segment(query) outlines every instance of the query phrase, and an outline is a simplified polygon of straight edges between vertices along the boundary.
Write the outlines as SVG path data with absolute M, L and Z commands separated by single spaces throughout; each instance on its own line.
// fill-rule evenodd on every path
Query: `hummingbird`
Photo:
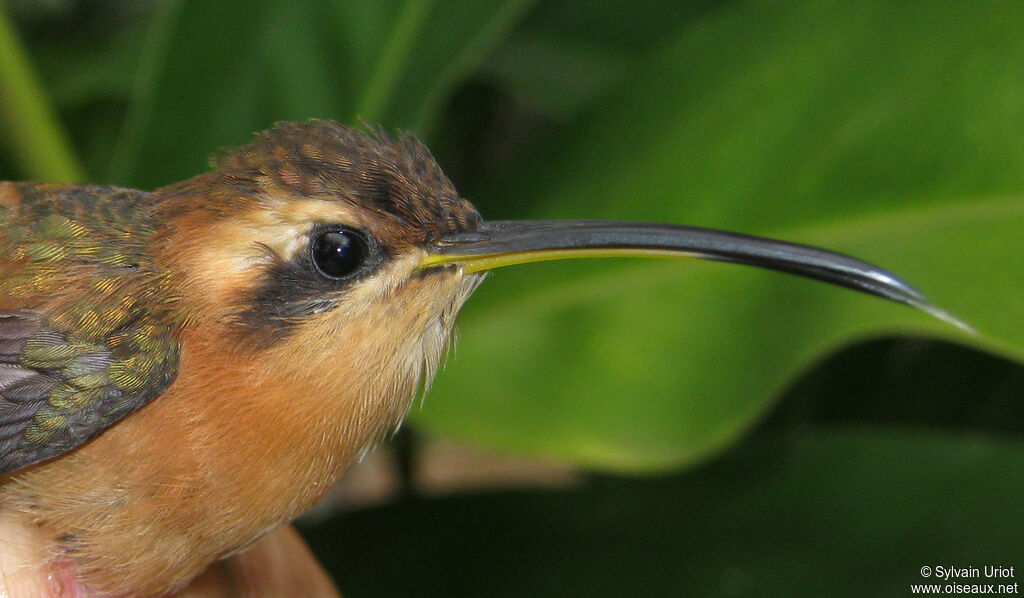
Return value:
M 901 303 L 957 324 L 897 275 L 851 257 L 798 244 L 687 226 L 609 221 L 486 221 L 455 189 L 425 146 L 412 135 L 318 121 L 278 124 L 246 145 L 213 158 L 210 172 L 151 192 L 88 184 L 0 183 L 0 509 L 44 530 L 55 548 L 49 558 L 67 561 L 81 586 L 102 593 L 145 596 L 174 593 L 217 560 L 237 553 L 313 505 L 359 454 L 381 440 L 402 421 L 417 390 L 437 372 L 461 306 L 491 269 L 515 264 L 578 257 L 637 256 L 695 258 L 755 266 L 811 278 Z

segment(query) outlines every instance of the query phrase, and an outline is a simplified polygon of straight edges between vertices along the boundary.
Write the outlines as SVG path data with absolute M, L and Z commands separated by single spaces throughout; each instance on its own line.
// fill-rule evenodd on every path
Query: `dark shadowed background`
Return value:
M 440 439 L 491 454 L 522 456 L 578 472 L 567 487 L 538 472 L 509 489 L 496 474 L 493 487 L 423 495 L 414 482 L 381 503 L 339 510 L 304 525 L 304 532 L 346 596 L 865 596 L 907 596 L 925 566 L 1014 566 L 1019 583 L 1024 532 L 1024 403 L 1024 250 L 1024 5 L 1018 2 L 832 1 L 529 0 L 269 1 L 6 0 L 0 3 L 0 179 L 90 181 L 152 189 L 202 172 L 212 151 L 241 143 L 276 121 L 322 118 L 411 130 L 424 139 L 462 192 L 489 218 L 610 218 L 685 223 L 778 237 L 848 252 L 896 271 L 980 332 L 974 337 L 906 308 L 812 282 L 724 265 L 629 260 L 550 263 L 498 271 L 469 302 L 461 318 L 459 348 L 412 419 L 401 446 L 398 470 L 413 480 L 425 447 Z

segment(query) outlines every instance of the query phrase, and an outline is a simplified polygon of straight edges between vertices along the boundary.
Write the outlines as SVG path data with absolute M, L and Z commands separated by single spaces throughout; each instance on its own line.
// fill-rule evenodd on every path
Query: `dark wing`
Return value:
M 55 327 L 39 313 L 26 310 L 0 311 L 0 475 L 64 453 L 80 445 L 154 398 L 170 384 L 176 371 L 178 347 L 169 329 L 144 317 L 126 323 L 101 340 L 90 341 Z
M 76 448 L 159 395 L 175 378 L 179 351 L 176 326 L 167 306 L 166 278 L 153 268 L 146 246 L 151 229 L 147 224 L 148 193 L 98 186 L 54 186 L 0 183 L 0 223 L 0 476 Z

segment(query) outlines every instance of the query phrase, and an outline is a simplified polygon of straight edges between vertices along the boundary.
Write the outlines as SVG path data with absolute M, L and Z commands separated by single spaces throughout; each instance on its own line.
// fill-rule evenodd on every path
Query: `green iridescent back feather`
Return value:
M 167 279 L 153 266 L 147 249 L 153 231 L 150 214 L 155 197 L 148 193 L 105 186 L 10 184 L 0 194 L 9 200 L 0 204 L 0 441 L 0 473 L 9 472 L 73 449 L 157 396 L 175 377 L 178 358 L 177 323 L 172 310 L 174 298 L 167 295 Z

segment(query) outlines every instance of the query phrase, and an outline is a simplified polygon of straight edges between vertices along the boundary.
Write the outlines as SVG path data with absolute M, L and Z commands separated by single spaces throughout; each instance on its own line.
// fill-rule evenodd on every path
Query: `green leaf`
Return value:
M 459 83 L 471 74 L 538 0 L 472 0 L 459 2 L 437 2 L 420 36 L 419 42 L 407 60 L 402 78 L 395 84 L 390 104 L 379 119 L 357 112 L 356 116 L 414 130 L 427 139 L 432 136 L 437 112 Z
M 530 0 L 478 1 L 462 3 L 434 3 L 418 0 L 375 2 L 311 0 L 287 4 L 265 0 L 212 2 L 180 0 L 168 4 L 153 26 L 150 46 L 144 57 L 133 106 L 112 167 L 110 180 L 149 189 L 203 172 L 208 155 L 217 148 L 246 143 L 253 132 L 270 127 L 275 121 L 327 118 L 353 123 L 360 117 L 389 128 L 400 126 L 428 134 L 435 111 L 451 92 L 530 5 Z
M 56 116 L 45 93 L 37 80 L 34 70 L 13 26 L 0 5 L 0 125 L 3 129 L 5 143 L 26 177 L 41 180 L 74 182 L 83 181 L 86 177 Z
M 759 596 L 910 596 L 910 584 L 935 582 L 920 573 L 922 566 L 1015 566 L 1015 578 L 972 580 L 968 583 L 1014 583 L 1020 580 L 1019 546 L 1024 523 L 1017 482 L 1024 471 L 1024 450 L 1019 443 L 915 430 L 874 431 L 851 429 L 811 430 L 754 441 L 692 473 L 656 479 L 612 479 L 567 491 L 510 491 L 415 500 L 349 514 L 305 532 L 311 546 L 335 578 L 345 596 Z
M 730 5 L 686 28 L 593 109 L 547 139 L 472 195 L 492 217 L 590 217 L 679 222 L 777 237 L 843 251 L 892 269 L 982 333 L 971 338 L 909 309 L 811 282 L 719 265 L 654 262 L 548 264 L 497 272 L 470 302 L 461 321 L 461 345 L 418 419 L 433 429 L 503 450 L 537 453 L 603 468 L 642 470 L 682 465 L 714 453 L 748 429 L 795 376 L 829 350 L 873 336 L 906 332 L 946 337 L 1020 360 L 1024 343 L 1024 260 L 1017 241 L 1024 226 L 1024 72 L 1018 67 L 1024 57 L 1024 6 L 1013 2 L 992 3 L 980 12 L 957 3 L 868 1 L 854 4 L 807 0 Z
M 600 2 L 585 0 L 563 0 L 539 4 L 481 68 L 480 76 L 498 82 L 504 91 L 537 111 L 552 117 L 563 118 L 589 103 L 600 92 L 621 79 L 652 48 L 722 2 L 718 0 L 646 0 L 640 3 L 629 0 L 607 0 Z

